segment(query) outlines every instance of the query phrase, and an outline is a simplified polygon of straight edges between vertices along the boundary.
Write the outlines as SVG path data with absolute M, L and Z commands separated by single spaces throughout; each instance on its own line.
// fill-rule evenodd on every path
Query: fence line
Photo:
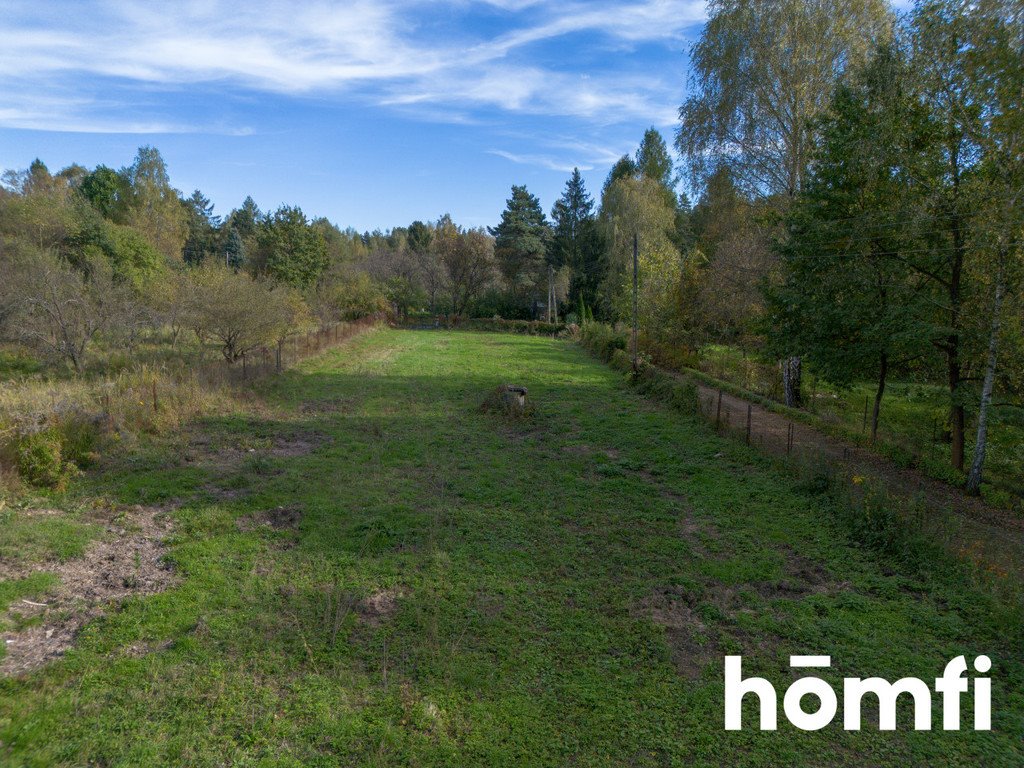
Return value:
M 211 385 L 227 383 L 233 385 L 250 382 L 281 373 L 293 365 L 317 354 L 324 349 L 347 340 L 381 321 L 381 317 L 374 315 L 350 322 L 342 322 L 320 327 L 305 334 L 291 336 L 274 346 L 262 346 L 241 355 L 239 360 L 233 364 L 224 359 L 204 362 L 194 367 L 195 374 L 202 383 Z
M 341 322 L 318 328 L 305 334 L 291 336 L 273 347 L 262 346 L 242 355 L 234 365 L 225 359 L 204 361 L 190 367 L 154 369 L 149 376 L 144 368 L 138 380 L 126 387 L 121 379 L 102 384 L 100 421 L 109 432 L 116 429 L 115 413 L 122 413 L 129 404 L 135 414 L 140 415 L 149 410 L 155 418 L 166 405 L 166 401 L 180 396 L 180 389 L 176 390 L 176 385 L 189 384 L 195 388 L 213 389 L 217 387 L 245 385 L 284 372 L 290 367 L 326 349 L 341 343 L 378 324 L 383 319 L 376 315 L 349 322 Z

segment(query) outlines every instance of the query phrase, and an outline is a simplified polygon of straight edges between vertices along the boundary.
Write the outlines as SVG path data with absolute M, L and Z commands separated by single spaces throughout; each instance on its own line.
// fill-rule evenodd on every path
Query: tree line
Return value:
M 706 256 L 711 269 L 758 287 L 755 302 L 727 319 L 714 312 L 705 320 L 726 319 L 757 335 L 795 385 L 786 389 L 788 404 L 799 405 L 799 373 L 802 360 L 839 386 L 873 377 L 876 383 L 871 435 L 875 435 L 887 382 L 897 374 L 943 381 L 948 389 L 950 458 L 953 468 L 964 471 L 968 408 L 976 414 L 974 455 L 967 472 L 967 489 L 979 491 L 985 454 L 988 413 L 996 387 L 1019 394 L 1024 372 L 1021 313 L 1024 153 L 1024 10 L 1011 0 L 923 0 L 901 18 L 880 0 L 858 0 L 840 5 L 799 0 L 721 0 L 710 4 L 710 22 L 692 52 L 691 95 L 682 106 L 677 141 L 693 185 L 724 214 L 716 224 L 733 228 Z M 721 339 L 724 326 L 703 329 Z

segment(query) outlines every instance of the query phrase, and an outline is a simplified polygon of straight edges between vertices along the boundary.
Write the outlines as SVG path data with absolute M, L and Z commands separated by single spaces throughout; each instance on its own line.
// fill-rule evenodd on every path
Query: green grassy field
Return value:
M 1018 766 L 1024 764 L 1024 644 L 995 601 L 963 584 L 955 568 L 906 572 L 849 539 L 823 496 L 745 446 L 714 435 L 704 424 L 640 397 L 617 375 L 568 342 L 526 336 L 385 330 L 365 335 L 263 385 L 264 407 L 203 423 L 191 434 L 145 444 L 94 472 L 52 503 L 70 508 L 96 497 L 118 504 L 168 505 L 175 525 L 168 552 L 180 581 L 167 592 L 133 600 L 88 625 L 65 658 L 25 678 L 0 680 L 0 765 L 827 766 Z M 788 655 L 831 653 L 834 667 L 823 674 L 840 693 L 843 676 L 934 679 L 953 656 L 993 656 L 993 732 L 908 731 L 880 733 L 868 714 L 864 731 L 847 734 L 838 722 L 815 734 L 797 731 L 782 716 L 776 733 L 723 730 L 722 655 L 742 652 L 745 673 L 769 677 L 781 695 L 792 680 Z M 31 542 L 23 557 L 72 556 L 95 531 L 84 513 L 70 512 L 63 525 L 7 511 L 0 529 L 0 552 L 21 552 L 14 539 Z M 490 390 L 505 381 L 527 385 L 536 414 L 511 423 L 478 408 Z M 45 583 L 0 583 L 0 599 L 45 595 Z M 970 723 L 971 696 L 964 697 L 964 721 Z

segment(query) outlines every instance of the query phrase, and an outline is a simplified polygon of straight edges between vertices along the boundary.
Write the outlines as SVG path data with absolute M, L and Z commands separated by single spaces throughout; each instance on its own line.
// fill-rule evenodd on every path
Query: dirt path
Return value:
M 958 549 L 1009 570 L 1024 572 L 1024 519 L 1011 511 L 995 508 L 944 482 L 928 477 L 916 470 L 902 468 L 864 448 L 823 433 L 813 427 L 695 380 L 702 412 L 714 423 L 718 412 L 718 401 L 721 396 L 720 427 L 746 436 L 748 407 L 750 411 L 750 443 L 774 455 L 808 455 L 826 459 L 847 469 L 850 474 L 878 478 L 892 492 L 911 498 L 922 498 L 930 511 L 951 513 L 952 529 L 943 532 Z M 792 445 L 786 446 L 792 429 Z

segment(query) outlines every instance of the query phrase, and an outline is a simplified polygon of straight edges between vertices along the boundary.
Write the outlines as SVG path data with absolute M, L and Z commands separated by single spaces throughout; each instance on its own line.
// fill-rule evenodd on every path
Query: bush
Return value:
M 88 417 L 85 413 L 76 413 L 59 417 L 54 428 L 60 436 L 62 457 L 67 461 L 72 462 L 78 467 L 84 469 L 91 465 L 98 458 L 96 449 L 100 434 L 97 419 Z
M 17 443 L 15 449 L 15 461 L 19 474 L 31 484 L 56 490 L 62 490 L 68 481 L 77 471 L 74 464 L 64 459 L 61 436 L 55 428 L 23 436 Z
M 337 270 L 325 276 L 317 288 L 313 299 L 314 309 L 322 324 L 340 321 L 352 321 L 388 312 L 392 308 L 380 285 L 376 283 L 364 272 L 342 272 Z
M 200 340 L 216 344 L 227 362 L 234 363 L 247 353 L 269 346 L 309 324 L 309 312 L 300 296 L 293 290 L 264 281 L 251 279 L 248 275 L 215 265 L 210 265 L 192 271 L 186 318 Z
M 468 309 L 468 314 L 480 318 L 499 317 L 509 319 L 527 321 L 532 320 L 534 307 L 531 301 L 515 297 L 504 291 L 490 290 L 473 301 Z
M 925 534 L 923 529 L 924 509 L 920 503 L 902 500 L 888 493 L 882 486 L 872 483 L 859 498 L 854 498 L 841 505 L 847 519 L 854 543 L 871 549 L 899 564 L 909 573 L 916 573 L 932 564 L 942 561 L 940 546 Z
M 623 349 L 614 349 L 608 362 L 612 368 L 623 373 L 628 373 L 632 371 L 632 360 L 629 354 Z
M 607 324 L 594 322 L 588 322 L 582 326 L 580 334 L 580 341 L 590 352 L 606 362 L 611 361 L 616 350 L 625 350 L 629 347 L 626 333 L 619 331 Z
M 679 344 L 670 344 L 660 343 L 644 335 L 641 339 L 641 349 L 648 351 L 653 361 L 660 366 L 671 370 L 680 371 L 684 369 L 698 368 L 699 357 L 695 352 Z
M 453 326 L 465 330 L 519 334 L 526 335 L 538 335 L 555 336 L 565 331 L 566 327 L 563 323 L 549 323 L 540 321 L 522 320 L 509 320 L 500 318 L 477 318 L 456 320 Z
M 644 355 L 638 359 L 638 373 L 631 377 L 631 381 L 641 393 L 651 398 L 659 400 L 684 413 L 695 414 L 699 412 L 700 406 L 698 390 L 695 383 L 690 379 L 669 373 L 653 365 Z M 622 349 L 614 349 L 609 364 L 612 368 L 621 372 L 632 374 L 633 364 L 630 354 Z

